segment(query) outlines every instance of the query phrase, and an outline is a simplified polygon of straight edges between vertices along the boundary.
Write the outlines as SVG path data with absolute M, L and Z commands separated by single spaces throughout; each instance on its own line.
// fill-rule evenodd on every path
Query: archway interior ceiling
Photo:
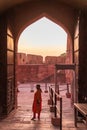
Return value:
M 22 19 L 21 21 L 23 22 L 20 24 L 19 23 L 20 27 L 18 25 L 17 30 L 17 35 L 20 36 L 24 29 L 28 27 L 30 25 L 42 18 L 45 17 L 58 25 L 62 28 L 64 29 L 64 30 L 67 34 L 67 35 L 71 37 L 72 36 L 73 36 L 72 32 L 74 31 L 70 30 L 70 28 L 68 24 L 67 25 L 68 22 L 66 18 L 67 17 L 69 16 L 67 16 L 68 14 L 67 12 L 66 17 L 63 17 L 57 13 L 58 17 L 56 17 L 56 15 L 51 14 L 50 11 L 46 11 L 48 12 L 44 11 L 44 10 L 43 8 L 40 12 L 35 14 L 35 12 L 33 16 L 32 14 L 30 21 L 28 16 L 27 18 L 26 16 L 26 19 L 24 16 L 24 23 L 23 20 L 21 17 L 20 19 Z M 29 12 L 28 11 L 28 15 L 29 17 Z M 19 35 L 18 33 L 19 31 Z M 27 12 L 26 13 L 27 15 Z M 23 17 L 23 14 L 22 15 Z M 72 22 L 72 19 L 71 20 Z
M 0 0 L 0 13 L 1 13 L 7 9 L 19 4 L 23 4 L 21 3 L 26 2 L 29 1 L 27 2 L 32 1 L 45 1 L 43 0 Z M 72 7 L 77 8 L 87 8 L 87 0 L 53 0 L 55 1 L 63 3 L 61 4 L 66 4 Z M 52 0 L 46 0 L 50 2 Z

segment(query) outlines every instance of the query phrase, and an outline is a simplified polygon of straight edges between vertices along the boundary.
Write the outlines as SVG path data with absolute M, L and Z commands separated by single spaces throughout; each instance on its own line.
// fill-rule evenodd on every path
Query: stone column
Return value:
M 79 21 L 80 19 L 79 26 L 79 71 L 78 80 L 79 87 L 78 90 L 79 88 L 78 92 L 79 90 L 78 97 L 79 102 L 87 102 L 86 98 L 87 100 L 87 10 L 82 10 L 82 12 L 80 13 L 80 17 Z

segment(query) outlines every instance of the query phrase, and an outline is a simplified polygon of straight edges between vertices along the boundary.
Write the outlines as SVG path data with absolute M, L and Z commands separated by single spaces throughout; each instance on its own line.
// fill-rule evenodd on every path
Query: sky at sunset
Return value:
M 42 55 L 43 57 L 48 56 L 57 56 L 65 52 L 66 52 L 67 39 L 67 35 L 65 31 L 59 26 L 53 22 L 48 19 L 44 17 L 40 19 L 29 26 L 24 30 L 20 36 L 18 43 L 18 52 L 22 52 L 28 54 Z

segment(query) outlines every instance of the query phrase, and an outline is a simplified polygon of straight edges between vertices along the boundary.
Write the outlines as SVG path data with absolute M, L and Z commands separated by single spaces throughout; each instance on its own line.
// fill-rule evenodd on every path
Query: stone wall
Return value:
M 50 82 L 50 83 L 52 82 L 53 84 L 54 80 L 55 64 L 61 63 L 65 63 L 66 57 L 66 55 L 65 54 L 60 56 L 48 56 L 46 57 L 44 62 L 46 63 L 43 63 L 43 57 L 38 55 L 33 55 L 29 54 L 25 55 L 21 53 L 21 57 L 19 52 L 18 54 L 18 59 L 17 74 L 17 81 L 20 82 L 24 83 L 25 82 Z M 62 72 L 61 70 L 58 74 L 57 79 L 58 77 L 58 82 L 61 83 L 62 83 L 66 82 L 65 73 L 64 69 Z
M 48 64 L 52 64 L 65 63 L 66 61 L 66 53 L 62 54 L 59 56 L 47 56 L 45 57 L 45 61 L 43 61 L 43 56 L 39 55 L 28 54 L 22 53 L 17 53 L 17 58 L 18 56 L 17 60 L 18 58 L 18 65 L 32 64 L 44 64 L 42 63 Z
M 26 57 L 27 58 L 25 53 L 17 53 L 17 57 L 18 65 L 22 65 L 26 64 L 26 59 L 27 61 Z
M 54 65 L 49 65 L 45 64 L 37 65 L 33 64 L 35 65 L 18 65 L 17 70 L 17 81 L 22 83 L 27 82 L 48 82 L 53 83 L 54 81 Z M 58 78 L 58 82 L 63 83 L 65 83 L 66 79 L 65 76 L 65 72 L 64 71 L 60 71 Z
M 45 59 L 45 63 L 48 64 L 54 64 L 65 63 L 66 59 L 66 54 L 58 56 L 46 56 Z
M 43 62 L 43 57 L 39 55 L 28 54 L 24 53 L 17 53 L 18 66 L 19 65 L 32 64 L 42 64 Z
M 27 64 L 42 64 L 43 62 L 43 57 L 40 55 L 27 54 L 26 58 L 27 57 L 26 65 Z

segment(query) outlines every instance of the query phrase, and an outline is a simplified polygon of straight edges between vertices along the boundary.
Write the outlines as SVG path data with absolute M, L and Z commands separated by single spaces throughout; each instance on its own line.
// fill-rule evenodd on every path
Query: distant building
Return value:
M 27 55 L 23 53 L 18 53 L 18 59 L 17 74 L 17 80 L 20 82 L 46 82 L 54 83 L 54 69 L 55 69 L 54 65 L 57 64 L 61 63 L 65 63 L 66 55 L 67 54 L 63 54 L 59 56 L 47 56 L 46 55 L 45 60 L 43 64 L 43 57 L 40 55 L 27 54 Z M 66 70 L 60 70 L 58 73 L 58 82 L 61 83 L 63 82 L 64 83 L 66 82 L 65 71 Z
M 57 64 L 59 63 L 63 63 L 61 64 L 66 63 L 66 53 L 64 53 L 62 54 L 61 55 L 57 57 Z
M 45 59 L 44 63 L 43 61 L 43 57 L 40 55 L 27 54 L 23 53 L 18 53 L 17 55 L 18 61 L 18 65 L 32 64 L 44 64 L 42 63 L 49 64 L 54 64 L 65 63 L 66 61 L 66 53 L 62 54 L 59 56 L 46 56 Z
M 18 65 L 25 65 L 26 63 L 27 58 L 26 60 L 26 54 L 24 53 L 17 53 L 17 60 L 18 58 L 17 62 L 18 60 Z
M 39 55 L 27 54 L 27 64 L 43 64 L 43 57 Z
M 17 56 L 18 61 L 18 65 L 32 64 L 43 64 L 43 57 L 39 55 L 28 54 L 22 53 L 18 53 Z
M 45 59 L 45 63 L 48 64 L 52 64 L 65 63 L 66 57 L 66 56 L 67 55 L 63 54 L 59 56 L 46 56 Z
M 57 62 L 57 57 L 55 56 L 46 56 L 45 59 L 45 63 L 48 64 L 56 64 Z

